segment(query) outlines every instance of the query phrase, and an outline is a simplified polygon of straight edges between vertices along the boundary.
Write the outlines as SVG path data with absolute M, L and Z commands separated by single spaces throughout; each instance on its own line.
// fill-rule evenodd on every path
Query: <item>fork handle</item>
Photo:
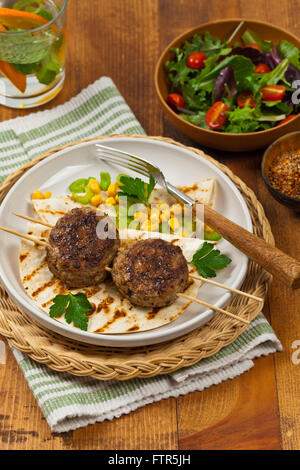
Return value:
M 271 245 L 215 211 L 211 207 L 204 205 L 204 215 L 205 223 L 221 235 L 233 245 L 241 251 L 275 277 L 291 288 L 296 289 L 300 287 L 300 262 L 286 254 L 277 248 Z M 197 204 L 193 204 L 194 211 Z

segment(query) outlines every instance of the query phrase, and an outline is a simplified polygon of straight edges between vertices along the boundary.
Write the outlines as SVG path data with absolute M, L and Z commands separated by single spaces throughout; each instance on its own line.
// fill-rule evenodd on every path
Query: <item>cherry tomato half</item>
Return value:
M 184 102 L 183 98 L 180 94 L 174 93 L 172 93 L 168 95 L 167 100 L 170 105 L 176 109 L 179 107 L 181 108 L 184 107 Z
M 285 123 L 290 121 L 294 119 L 294 118 L 298 116 L 294 114 L 292 114 L 290 115 L 281 121 L 280 121 L 278 125 L 285 124 Z
M 206 122 L 208 126 L 212 129 L 217 129 L 221 128 L 224 124 L 226 120 L 227 117 L 225 113 L 229 110 L 229 107 L 224 103 L 220 101 L 216 101 L 212 106 L 207 112 L 206 115 Z
M 260 91 L 262 94 L 262 99 L 265 101 L 277 101 L 282 100 L 283 96 L 284 98 L 285 92 L 286 90 L 284 86 L 280 85 L 270 85 L 261 88 Z
M 187 58 L 187 66 L 191 68 L 198 69 L 200 69 L 204 67 L 204 62 L 207 58 L 207 56 L 202 52 L 197 52 L 190 54 Z
M 263 74 L 268 73 L 270 72 L 270 68 L 268 67 L 269 66 L 263 63 L 261 63 L 257 65 L 254 71 L 256 72 L 254 73 L 258 73 Z
M 250 91 L 245 91 L 238 95 L 237 102 L 239 108 L 243 108 L 246 106 L 250 106 L 248 107 L 253 108 L 256 106 L 257 102 L 253 96 L 252 92 Z
M 259 52 L 260 50 L 260 49 L 258 45 L 254 43 L 250 44 L 247 44 L 246 47 L 250 47 L 258 50 Z

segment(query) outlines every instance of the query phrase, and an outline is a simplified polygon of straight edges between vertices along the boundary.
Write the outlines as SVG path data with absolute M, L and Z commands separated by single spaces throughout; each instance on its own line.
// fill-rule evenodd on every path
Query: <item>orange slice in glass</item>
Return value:
M 2 61 L 0 61 L 0 71 L 18 90 L 22 93 L 24 93 L 26 89 L 26 76 L 16 69 L 13 65 L 8 62 Z M 6 28 L 4 26 L 0 24 L 0 31 L 6 31 Z
M 0 8 L 0 23 L 9 29 L 18 29 L 18 28 L 26 30 L 36 28 L 48 23 L 49 21 L 44 18 L 33 13 L 28 12 L 24 11 L 7 8 Z

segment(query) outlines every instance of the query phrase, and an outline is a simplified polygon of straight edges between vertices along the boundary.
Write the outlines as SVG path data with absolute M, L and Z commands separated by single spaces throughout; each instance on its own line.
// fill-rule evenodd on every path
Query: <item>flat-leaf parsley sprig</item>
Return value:
M 220 270 L 226 267 L 232 260 L 225 255 L 220 253 L 220 250 L 214 248 L 214 244 L 210 243 L 204 242 L 200 249 L 195 253 L 191 262 L 197 269 L 199 274 L 203 277 L 206 278 L 216 277 L 216 270 Z
M 65 319 L 69 324 L 73 322 L 74 326 L 79 328 L 82 330 L 87 331 L 88 323 L 88 318 L 87 313 L 93 309 L 93 308 L 89 301 L 84 293 L 79 293 L 75 294 L 69 293 L 65 295 L 57 295 L 53 300 L 53 304 L 50 308 L 50 317 L 55 318 L 60 316 L 65 315 Z
M 149 183 L 146 183 L 139 178 L 133 178 L 129 176 L 123 175 L 120 178 L 121 185 L 119 189 L 118 196 L 127 196 L 137 202 L 142 203 L 149 206 L 149 199 L 152 192 L 154 188 L 156 183 L 154 178 L 151 173 Z

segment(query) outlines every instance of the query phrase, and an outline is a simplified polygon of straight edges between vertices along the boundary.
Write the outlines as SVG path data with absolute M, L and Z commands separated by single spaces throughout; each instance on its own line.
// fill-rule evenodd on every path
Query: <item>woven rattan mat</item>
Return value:
M 7 338 L 12 346 L 25 353 L 34 360 L 40 363 L 46 364 L 49 368 L 79 376 L 90 376 L 100 380 L 126 380 L 136 377 L 146 378 L 161 374 L 166 374 L 196 363 L 202 359 L 213 355 L 225 346 L 231 344 L 248 326 L 221 314 L 217 315 L 207 324 L 180 338 L 167 342 L 150 346 L 131 348 L 112 348 L 82 344 L 45 329 L 37 324 L 18 308 L 9 297 L 4 289 L 0 287 L 0 334 Z M 225 166 L 221 164 L 199 150 L 191 147 L 187 147 L 168 138 L 156 137 L 147 137 L 191 150 L 211 162 L 219 168 L 232 180 L 243 196 L 250 212 L 255 234 L 274 245 L 274 241 L 269 223 L 260 204 L 255 195 L 246 185 Z M 250 262 L 245 280 L 241 289 L 260 297 L 265 297 L 271 276 L 255 263 Z M 43 159 L 62 149 L 76 145 L 82 141 L 72 143 L 62 147 L 54 149 L 42 155 L 18 169 L 5 180 L 0 187 L 0 203 L 14 184 L 25 172 Z M 250 320 L 254 319 L 261 309 L 261 304 L 242 296 L 236 296 L 227 308 L 232 312 Z M 148 138 L 140 135 L 127 135 L 122 137 Z M 90 141 L 96 139 L 88 139 L 84 141 Z

